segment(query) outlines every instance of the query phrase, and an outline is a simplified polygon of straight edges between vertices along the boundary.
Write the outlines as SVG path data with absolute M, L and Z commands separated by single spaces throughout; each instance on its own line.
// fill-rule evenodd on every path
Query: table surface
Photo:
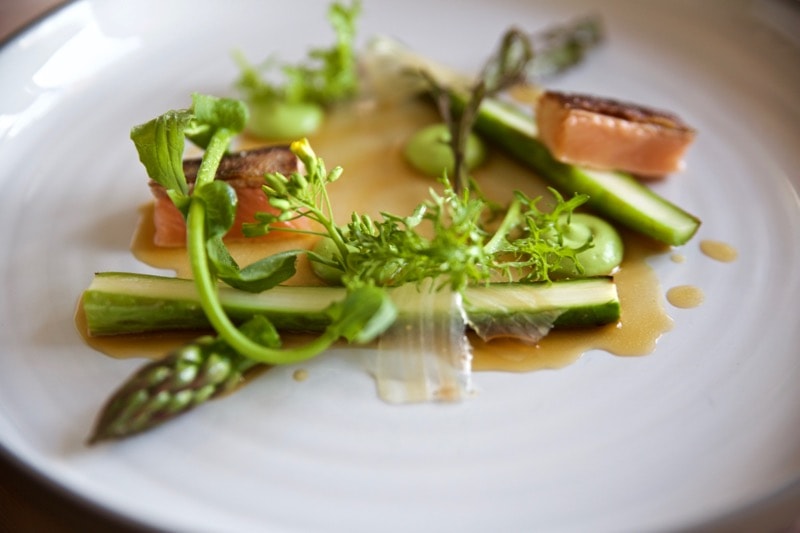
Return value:
M 0 454 L 0 532 L 30 532 L 73 533 L 91 531 L 113 531 L 121 533 L 133 533 L 141 530 L 105 515 L 28 472 L 23 466 Z M 0 42 L 65 1 L 61 0 L 0 0 Z

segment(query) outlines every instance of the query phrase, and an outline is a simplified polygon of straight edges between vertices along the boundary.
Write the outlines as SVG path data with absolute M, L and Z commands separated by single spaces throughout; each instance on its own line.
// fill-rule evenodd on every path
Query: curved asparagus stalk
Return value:
M 245 373 L 261 364 L 238 354 L 221 341 L 209 336 L 205 336 L 172 352 L 164 359 L 147 364 L 130 377 L 111 397 L 101 412 L 88 443 L 92 444 L 105 440 L 118 439 L 148 430 L 189 411 L 198 405 L 232 391 L 244 382 Z

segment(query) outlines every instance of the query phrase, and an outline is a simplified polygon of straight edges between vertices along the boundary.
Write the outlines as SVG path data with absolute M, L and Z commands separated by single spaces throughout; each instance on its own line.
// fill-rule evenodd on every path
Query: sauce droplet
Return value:
M 731 262 L 737 259 L 738 253 L 736 249 L 730 245 L 721 241 L 709 240 L 702 240 L 700 243 L 700 248 L 703 253 L 712 259 L 722 262 Z
M 302 382 L 307 380 L 309 376 L 308 371 L 304 369 L 298 369 L 296 370 L 295 370 L 292 377 L 297 382 Z
M 680 285 L 669 289 L 666 294 L 666 297 L 669 303 L 674 306 L 680 308 L 692 308 L 697 307 L 703 303 L 704 299 L 704 293 L 700 288 L 690 285 Z

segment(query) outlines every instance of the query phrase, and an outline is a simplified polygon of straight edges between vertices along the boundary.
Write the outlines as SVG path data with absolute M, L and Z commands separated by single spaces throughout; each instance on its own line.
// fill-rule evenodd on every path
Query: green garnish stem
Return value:
M 484 246 L 484 250 L 488 253 L 496 253 L 502 248 L 511 231 L 519 224 L 521 215 L 521 209 L 520 202 L 515 199 L 510 204 L 502 222 L 490 240 Z
M 218 168 L 223 157 L 226 153 L 229 145 L 235 133 L 226 128 L 220 128 L 215 131 L 208 144 L 196 176 L 196 188 L 213 181 L 216 175 L 216 169 Z
M 331 345 L 339 337 L 336 333 L 328 330 L 306 345 L 289 350 L 269 348 L 255 342 L 240 331 L 228 317 L 219 300 L 216 280 L 209 266 L 206 247 L 206 205 L 201 201 L 194 200 L 190 205 L 187 220 L 187 249 L 194 279 L 197 286 L 201 306 L 215 330 L 232 348 L 249 358 L 263 363 L 274 364 L 289 364 L 312 358 Z M 196 187 L 209 183 L 214 180 L 216 171 L 234 133 L 224 128 L 219 128 L 213 135 L 207 147 L 197 175 Z
M 214 329 L 235 350 L 249 358 L 263 363 L 274 364 L 289 364 L 312 358 L 328 347 L 338 338 L 337 334 L 328 330 L 306 345 L 289 350 L 268 348 L 255 342 L 242 333 L 228 317 L 218 297 L 216 282 L 208 266 L 205 247 L 205 210 L 201 203 L 195 202 L 190 208 L 188 221 L 190 238 L 187 244 L 193 274 L 199 295 L 200 304 Z

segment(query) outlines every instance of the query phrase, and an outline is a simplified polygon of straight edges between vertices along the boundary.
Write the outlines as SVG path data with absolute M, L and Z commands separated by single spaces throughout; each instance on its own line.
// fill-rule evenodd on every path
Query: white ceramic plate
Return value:
M 706 294 L 704 306 L 689 310 L 669 309 L 676 323 L 651 356 L 631 359 L 592 353 L 565 370 L 523 374 L 477 374 L 480 398 L 458 405 L 388 406 L 377 399 L 371 379 L 343 353 L 310 363 L 308 382 L 293 382 L 290 368 L 276 370 L 232 397 L 210 405 L 145 437 L 90 449 L 82 444 L 105 397 L 140 363 L 106 359 L 85 346 L 73 328 L 72 309 L 95 270 L 149 271 L 129 255 L 128 240 L 147 192 L 128 132 L 130 126 L 173 108 L 186 106 L 190 92 L 228 93 L 236 73 L 229 52 L 239 47 L 254 59 L 275 51 L 284 60 L 298 59 L 309 46 L 329 43 L 324 2 L 143 0 L 136 2 L 75 1 L 8 41 L 0 53 L 0 284 L 0 442 L 9 453 L 55 482 L 106 509 L 148 525 L 172 530 L 279 531 L 637 531 L 694 528 L 749 518 L 771 526 L 792 518 L 784 512 L 800 501 L 800 213 L 797 192 L 800 187 L 800 52 L 791 32 L 798 27 L 797 3 L 776 1 L 681 2 L 366 1 L 361 36 L 386 32 L 455 67 L 474 70 L 511 22 L 533 30 L 588 12 L 601 12 L 608 26 L 609 41 L 586 65 L 555 82 L 558 87 L 609 95 L 675 110 L 700 130 L 686 173 L 658 186 L 659 192 L 705 220 L 697 238 L 680 251 L 688 260 L 678 265 L 665 256 L 653 262 L 664 289 L 681 284 L 698 285 Z M 726 265 L 699 253 L 701 239 L 723 240 L 739 249 L 739 260 Z

